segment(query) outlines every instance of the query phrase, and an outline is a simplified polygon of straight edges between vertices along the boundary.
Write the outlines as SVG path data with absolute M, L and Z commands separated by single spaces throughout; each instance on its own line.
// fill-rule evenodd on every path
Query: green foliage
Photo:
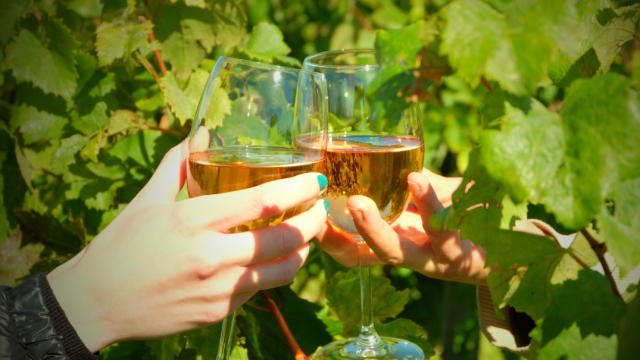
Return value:
M 530 356 L 543 359 L 632 359 L 638 352 L 638 280 L 640 215 L 640 51 L 640 7 L 634 1 L 546 0 L 340 0 L 330 1 L 232 0 L 112 1 L 90 0 L 0 1 L 0 240 L 2 281 L 13 284 L 26 274 L 51 270 L 82 248 L 119 214 L 151 175 L 165 152 L 188 134 L 200 94 L 217 56 L 225 55 L 298 67 L 304 56 L 327 49 L 377 47 L 382 70 L 367 95 L 375 100 L 372 109 L 391 119 L 416 102 L 423 113 L 425 133 L 425 166 L 448 175 L 463 175 L 463 185 L 454 193 L 452 206 L 435 215 L 432 225 L 454 229 L 486 250 L 488 264 L 494 267 L 488 281 L 496 308 L 511 306 L 535 319 Z M 375 313 L 379 332 L 416 341 L 430 355 L 437 349 L 442 358 L 476 359 L 479 355 L 477 323 L 468 291 L 405 271 L 383 268 L 374 270 Z M 296 281 L 295 292 L 286 287 L 271 292 L 298 341 L 308 355 L 334 337 L 355 333 L 359 322 L 356 273 L 343 268 L 315 249 Z M 219 324 L 162 339 L 118 343 L 101 352 L 106 359 L 209 359 L 216 353 Z M 258 295 L 239 314 L 234 359 L 293 359 L 287 343 Z M 221 121 L 232 110 L 229 104 L 205 116 L 205 124 L 227 138 L 261 125 L 253 122 Z M 580 233 L 562 245 L 549 237 L 518 232 L 519 221 L 539 218 L 563 233 Z M 611 278 L 589 269 L 602 260 L 613 272 Z M 214 90 L 214 101 L 226 105 L 228 94 Z M 453 290 L 465 295 L 466 303 L 455 297 Z

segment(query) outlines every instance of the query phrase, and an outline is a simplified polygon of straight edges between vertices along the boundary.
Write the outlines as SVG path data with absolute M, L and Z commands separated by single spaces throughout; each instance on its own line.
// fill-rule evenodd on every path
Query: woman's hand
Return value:
M 259 290 L 282 285 L 291 281 L 308 254 L 308 241 L 322 229 L 327 219 L 322 201 L 316 201 L 310 209 L 278 225 L 241 233 L 224 233 L 228 229 L 255 219 L 277 214 L 288 208 L 318 199 L 320 192 L 318 174 L 307 174 L 268 183 L 246 190 L 216 195 L 208 195 L 177 202 L 175 198 L 185 181 L 186 142 L 168 152 L 153 177 L 123 212 L 78 255 L 47 275 L 55 295 L 73 326 L 89 349 L 95 351 L 111 343 L 125 339 L 157 337 L 175 333 L 220 321 Z
M 357 264 L 359 251 L 363 265 L 386 263 L 413 269 L 429 277 L 478 284 L 484 283 L 489 271 L 485 266 L 485 257 L 483 249 L 474 245 L 469 241 L 460 239 L 458 232 L 432 230 L 429 226 L 430 216 L 450 203 L 452 193 L 459 185 L 462 179 L 441 177 L 424 169 L 423 173 L 411 173 L 408 177 L 409 186 L 413 202 L 394 224 L 389 225 L 381 218 L 373 200 L 363 196 L 353 196 L 349 198 L 347 205 L 354 219 L 355 224 L 370 249 L 360 249 L 353 238 L 328 225 L 319 236 L 318 242 L 321 247 L 343 265 L 352 266 Z

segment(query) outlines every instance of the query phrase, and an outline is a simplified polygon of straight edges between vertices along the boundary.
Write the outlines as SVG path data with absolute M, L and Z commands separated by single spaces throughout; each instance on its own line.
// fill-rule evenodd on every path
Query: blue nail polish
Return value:
M 328 182 L 328 180 L 326 176 L 322 174 L 317 175 L 317 179 L 320 190 L 324 190 L 327 186 Z
M 329 213 L 330 206 L 329 205 L 329 204 L 327 200 L 323 200 L 323 204 L 326 212 Z

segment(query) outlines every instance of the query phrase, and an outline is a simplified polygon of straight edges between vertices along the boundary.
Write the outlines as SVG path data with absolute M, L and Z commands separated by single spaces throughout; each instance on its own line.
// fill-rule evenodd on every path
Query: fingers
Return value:
M 459 261 L 464 254 L 461 241 L 456 232 L 452 231 L 439 231 L 431 229 L 429 225 L 430 221 L 432 215 L 443 208 L 433 188 L 424 174 L 413 172 L 408 177 L 408 181 L 413 201 L 417 209 L 421 216 L 424 229 L 429 238 L 436 262 L 447 262 Z
M 133 202 L 138 204 L 165 203 L 174 201 L 176 196 L 184 184 L 186 176 L 186 160 L 188 156 L 187 144 L 187 140 L 183 140 L 181 143 L 175 146 L 166 153 L 152 177 L 136 197 Z
M 290 255 L 306 244 L 319 232 L 323 229 L 327 217 L 324 205 L 324 200 L 318 200 L 311 209 L 293 217 L 275 226 L 265 227 L 248 232 L 229 234 L 225 235 L 225 241 L 229 243 L 225 248 L 224 259 L 217 254 L 212 255 L 218 257 L 219 261 L 237 265 L 248 265 L 272 260 L 281 257 Z M 219 249 L 211 249 L 212 252 Z
M 427 178 L 429 182 L 435 190 L 437 198 L 441 202 L 443 206 L 447 206 L 451 205 L 452 197 L 451 199 L 453 193 L 458 187 L 462 181 L 462 177 L 447 177 L 436 174 L 425 168 L 421 171 Z
M 225 273 L 225 278 L 232 279 L 237 279 L 233 291 L 235 293 L 255 292 L 263 289 L 267 289 L 288 284 L 294 279 L 297 272 L 303 264 L 309 252 L 309 245 L 306 244 L 287 256 L 272 261 L 255 264 L 245 267 L 234 267 Z
M 363 196 L 351 196 L 348 201 L 347 205 L 354 219 L 354 222 L 359 232 L 368 244 L 373 250 L 379 259 L 386 263 L 413 268 L 429 260 L 428 254 L 422 251 L 419 244 L 401 236 L 381 217 L 374 201 L 367 197 Z
M 177 203 L 176 214 L 182 222 L 194 226 L 209 226 L 212 230 L 225 231 L 232 227 L 240 225 L 256 219 L 277 215 L 285 210 L 319 197 L 321 189 L 319 177 L 326 179 L 321 173 L 307 173 L 293 177 L 269 182 L 255 187 L 243 190 L 219 194 L 201 196 Z

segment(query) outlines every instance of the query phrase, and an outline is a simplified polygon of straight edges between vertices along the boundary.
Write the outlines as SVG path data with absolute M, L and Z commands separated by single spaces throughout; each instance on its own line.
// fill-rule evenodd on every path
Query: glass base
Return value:
M 333 342 L 321 348 L 314 353 L 311 358 L 313 360 L 425 360 L 424 352 L 414 343 L 401 339 L 389 337 L 381 337 L 384 349 L 361 349 L 356 346 L 356 338 L 350 338 L 343 340 Z

